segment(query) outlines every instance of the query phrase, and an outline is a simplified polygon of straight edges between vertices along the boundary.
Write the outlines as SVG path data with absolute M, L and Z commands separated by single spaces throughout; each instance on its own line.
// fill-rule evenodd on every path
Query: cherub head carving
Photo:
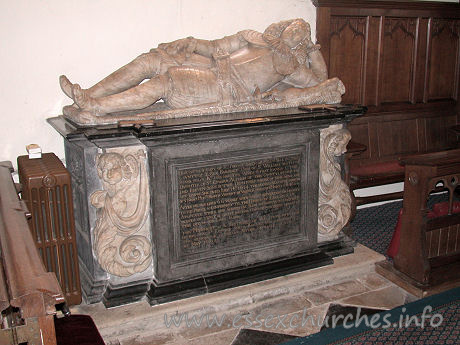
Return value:
M 346 129 L 341 129 L 334 133 L 334 136 L 328 148 L 329 152 L 335 156 L 340 156 L 346 152 L 346 147 L 351 138 L 351 136 L 350 132 Z
M 97 170 L 99 178 L 110 185 L 115 185 L 119 183 L 123 180 L 128 180 L 132 178 L 133 174 L 137 176 L 137 167 L 136 162 L 134 157 L 125 157 L 119 153 L 115 153 L 109 152 L 98 156 L 96 160 Z

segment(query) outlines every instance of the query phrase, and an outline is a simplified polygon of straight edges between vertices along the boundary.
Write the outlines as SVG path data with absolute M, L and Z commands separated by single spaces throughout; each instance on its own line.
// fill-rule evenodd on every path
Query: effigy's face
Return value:
M 305 22 L 299 21 L 295 21 L 285 29 L 281 35 L 281 39 L 291 48 L 295 47 L 306 39 L 308 39 L 310 32 L 308 24 Z

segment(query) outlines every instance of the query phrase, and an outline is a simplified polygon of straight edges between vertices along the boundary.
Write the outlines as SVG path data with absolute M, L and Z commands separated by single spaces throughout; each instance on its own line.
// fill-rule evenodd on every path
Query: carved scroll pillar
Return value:
M 148 178 L 146 168 L 146 159 L 144 150 L 139 147 L 123 147 L 119 148 L 111 148 L 96 157 L 96 164 L 98 177 L 102 185 L 102 190 L 98 190 L 92 193 L 90 197 L 91 204 L 97 209 L 97 221 L 93 232 L 94 238 L 93 251 L 100 265 L 106 272 L 119 277 L 127 277 L 144 271 L 152 264 L 152 247 L 150 237 L 148 217 L 149 213 L 150 200 Z
M 332 125 L 325 129 L 321 130 L 320 139 L 320 158 L 319 181 L 318 220 L 318 242 L 323 242 L 336 239 L 341 231 L 348 221 L 351 213 L 351 197 L 349 189 L 346 183 L 342 180 L 340 164 L 338 160 L 346 151 L 346 147 L 351 137 L 351 133 L 340 124 L 336 125 Z

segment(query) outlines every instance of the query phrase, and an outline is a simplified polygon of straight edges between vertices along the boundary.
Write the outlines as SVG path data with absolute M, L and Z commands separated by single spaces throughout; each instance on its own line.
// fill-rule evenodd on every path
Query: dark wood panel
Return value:
M 417 132 L 418 140 L 419 148 L 418 146 L 419 152 L 427 152 L 426 137 L 427 130 L 425 118 L 419 117 L 417 119 Z
M 457 231 L 456 238 L 455 251 L 459 251 L 460 249 L 460 225 L 457 225 Z
M 416 1 L 391 1 L 347 0 L 312 0 L 312 3 L 319 8 L 326 8 L 339 9 L 342 11 L 349 9 L 354 12 L 358 12 L 364 10 L 375 9 L 377 13 L 386 13 L 390 11 L 394 12 L 403 13 L 409 16 L 418 16 L 421 14 L 426 15 L 434 12 L 440 16 L 453 17 L 458 18 L 460 16 L 458 4 L 451 3 L 425 2 L 421 3 Z
M 425 233 L 426 241 L 426 247 L 427 255 L 429 258 L 433 256 L 432 253 L 431 246 L 432 248 L 432 237 L 433 233 L 431 232 L 427 232 Z
M 330 66 L 330 33 L 331 9 L 326 7 L 324 8 L 317 8 L 316 19 L 316 41 L 321 47 L 321 52 L 328 67 Z
M 416 46 L 416 33 L 417 21 L 413 18 L 384 18 L 384 25 L 382 61 L 381 96 L 380 98 L 381 102 L 411 102 L 412 88 L 413 83 L 415 50 Z
M 456 251 L 456 248 L 455 248 L 457 236 L 458 236 L 459 224 L 454 225 L 450 226 L 449 227 L 448 239 L 448 243 L 447 252 L 448 254 L 457 252 Z
M 415 69 L 416 69 L 415 81 L 414 92 L 414 99 L 417 104 L 417 102 L 421 103 L 426 101 L 426 94 L 427 72 L 428 67 L 427 62 L 427 42 L 428 22 L 429 22 L 427 18 L 418 18 L 417 56 Z
M 439 231 L 432 231 L 431 244 L 430 243 L 429 257 L 435 257 L 438 255 L 439 251 L 439 247 L 440 235 Z
M 433 19 L 430 24 L 430 31 L 431 43 L 430 48 L 429 75 L 428 100 L 432 100 L 448 98 L 455 98 L 458 81 L 458 71 L 459 29 L 460 21 L 449 20 Z
M 370 138 L 368 125 L 366 122 L 365 124 L 351 125 L 348 126 L 349 131 L 350 130 L 352 137 L 354 141 L 365 145 L 369 148 L 372 145 L 369 141 Z M 366 151 L 359 155 L 359 159 L 365 159 L 370 158 L 370 150 L 368 149 Z M 352 160 L 355 158 L 353 157 L 350 159 Z
M 332 16 L 330 24 L 331 26 L 330 49 L 335 54 L 331 54 L 330 59 L 329 72 L 330 76 L 338 76 L 343 82 L 346 88 L 346 92 L 343 98 L 344 103 L 363 104 L 363 93 L 364 87 L 363 83 L 365 72 L 365 44 L 366 18 L 360 17 L 342 17 Z
M 419 146 L 417 126 L 417 119 L 407 119 L 409 120 L 383 122 L 379 124 L 378 135 L 380 158 L 391 157 L 398 155 L 411 154 L 419 151 Z
M 452 141 L 450 137 L 452 135 L 448 129 L 456 124 L 456 114 L 449 115 L 443 115 L 436 117 L 424 118 L 426 131 L 424 136 L 425 140 L 425 144 L 428 152 L 429 151 L 441 150 L 449 146 Z
M 331 7 L 331 14 L 334 15 L 377 16 L 401 17 L 416 18 L 429 17 L 434 16 L 440 18 L 459 18 L 458 8 L 458 4 L 456 4 L 451 12 L 452 15 L 449 16 L 449 11 L 440 11 L 432 12 L 425 10 L 420 9 L 412 11 L 407 11 L 400 9 L 391 9 L 385 10 L 374 8 L 351 8 Z M 424 5 L 426 2 L 416 4 L 420 7 Z M 369 0 L 369 2 L 374 2 L 371 0 Z
M 379 35 L 380 29 L 383 24 L 383 17 L 369 17 L 369 22 L 367 34 L 368 39 L 367 50 L 366 54 L 367 58 L 366 64 L 367 68 L 367 72 L 365 76 L 364 104 L 375 106 L 379 105 L 378 93 L 380 60 L 380 44 Z
M 440 238 L 439 255 L 445 255 L 447 254 L 448 242 L 449 238 L 448 237 L 448 232 L 449 234 L 448 228 L 443 228 L 439 230 L 440 234 Z

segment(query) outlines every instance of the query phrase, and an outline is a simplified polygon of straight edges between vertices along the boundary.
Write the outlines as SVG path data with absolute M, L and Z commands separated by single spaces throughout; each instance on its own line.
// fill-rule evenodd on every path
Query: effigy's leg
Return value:
M 345 92 L 345 87 L 342 82 L 337 78 L 331 78 L 313 87 L 301 88 L 290 88 L 280 91 L 275 90 L 264 93 L 263 97 L 271 97 L 277 101 L 284 101 L 288 102 L 293 101 L 300 102 L 304 104 L 335 104 L 341 102 L 341 97 Z
M 155 50 L 141 55 L 126 65 L 117 70 L 85 91 L 90 96 L 94 98 L 103 97 L 119 93 L 129 89 L 140 84 L 143 80 L 152 78 L 160 73 L 165 69 L 175 64 L 174 62 L 168 61 L 164 61 L 163 55 Z M 60 76 L 60 84 L 63 91 L 69 97 L 73 98 L 73 84 L 64 76 Z
M 160 99 L 165 97 L 168 84 L 168 78 L 162 74 L 151 79 L 146 82 L 119 93 L 98 98 L 92 97 L 88 91 L 81 88 L 78 84 L 74 84 L 72 90 L 73 94 L 73 98 L 76 104 L 81 110 L 90 112 L 96 115 L 102 115 L 113 112 L 142 109 L 153 104 Z

